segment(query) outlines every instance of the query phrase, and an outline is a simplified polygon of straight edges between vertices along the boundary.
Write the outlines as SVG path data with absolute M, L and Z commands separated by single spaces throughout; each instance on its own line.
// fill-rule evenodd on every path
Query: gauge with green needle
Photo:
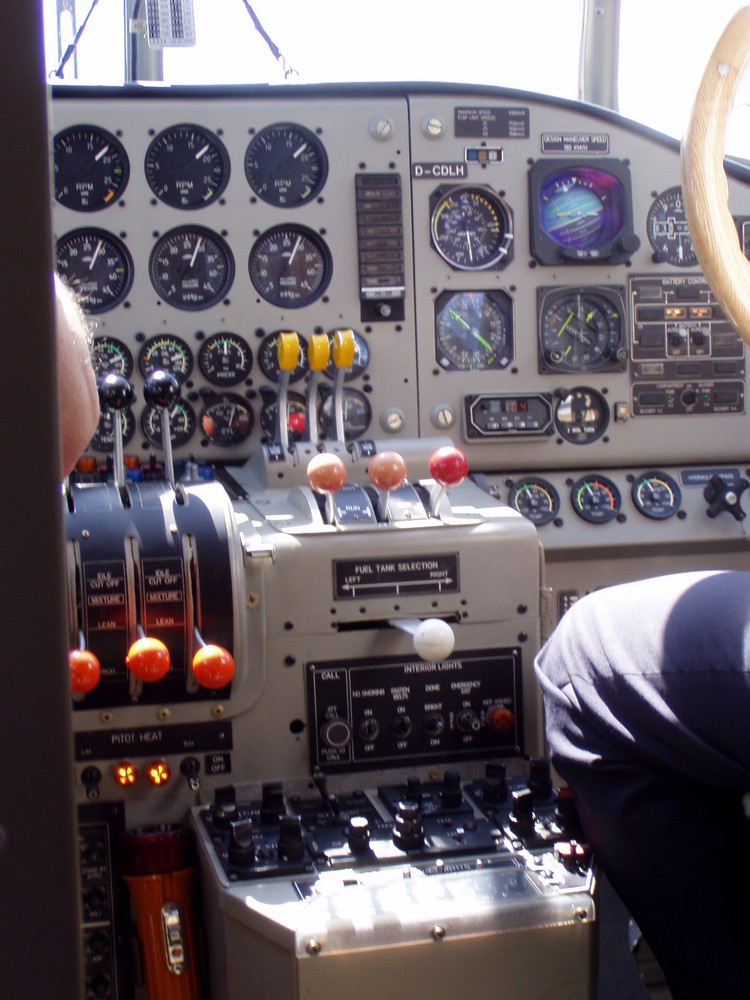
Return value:
M 627 354 L 624 344 L 624 307 L 619 289 L 608 285 L 586 288 L 548 288 L 539 290 L 539 359 L 540 371 L 585 371 L 623 369 Z
M 456 293 L 444 291 L 437 299 L 435 305 L 435 359 L 442 369 L 460 371 L 505 369 L 513 359 L 513 304 L 509 295 L 502 291 L 464 291 Z

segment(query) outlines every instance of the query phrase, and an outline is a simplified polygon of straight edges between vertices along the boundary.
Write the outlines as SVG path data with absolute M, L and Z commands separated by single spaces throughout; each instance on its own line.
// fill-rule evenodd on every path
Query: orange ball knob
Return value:
M 346 481 L 346 469 L 341 458 L 335 454 L 321 453 L 312 458 L 307 467 L 306 472 L 309 484 L 314 491 L 323 495 L 335 493 L 342 488 Z
M 436 450 L 431 457 L 429 463 L 429 470 L 432 477 L 440 486 L 447 487 L 458 486 L 468 474 L 468 463 L 466 457 L 460 449 L 452 446 L 445 446 Z
M 69 663 L 71 679 L 71 689 L 74 694 L 86 694 L 93 690 L 100 681 L 100 665 L 96 656 L 88 650 L 84 649 L 69 650 Z
M 149 637 L 137 639 L 130 648 L 126 657 L 126 666 L 137 679 L 147 683 L 162 680 L 170 669 L 170 654 L 164 643 L 157 639 Z
M 222 688 L 231 682 L 234 676 L 235 666 L 232 655 L 224 648 L 217 645 L 207 644 L 196 652 L 193 659 L 193 673 L 198 683 L 203 687 L 213 690 Z
M 394 451 L 386 451 L 377 454 L 369 462 L 367 472 L 372 483 L 379 489 L 385 491 L 395 490 L 402 486 L 407 474 L 407 468 L 405 460 L 400 454 Z

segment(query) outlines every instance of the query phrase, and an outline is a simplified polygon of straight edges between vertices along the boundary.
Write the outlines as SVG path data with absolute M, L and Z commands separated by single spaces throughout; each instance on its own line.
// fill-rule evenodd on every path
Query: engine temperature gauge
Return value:
M 201 429 L 212 444 L 227 447 L 240 443 L 248 438 L 252 432 L 254 424 L 254 415 L 246 401 L 238 395 L 228 393 L 219 395 L 209 394 L 200 417 Z
M 643 473 L 634 480 L 632 488 L 632 499 L 637 509 L 647 517 L 659 520 L 667 519 L 678 511 L 681 501 L 681 492 L 675 480 L 664 472 L 651 470 Z
M 571 501 L 573 508 L 577 515 L 587 522 L 595 524 L 604 524 L 616 518 L 621 508 L 621 497 L 618 489 L 612 481 L 602 475 L 586 476 L 575 482 L 571 488 Z
M 534 524 L 538 526 L 544 525 L 552 521 L 558 515 L 560 507 L 559 495 L 552 484 L 539 477 L 526 477 L 514 483 L 508 498 L 508 503 Z

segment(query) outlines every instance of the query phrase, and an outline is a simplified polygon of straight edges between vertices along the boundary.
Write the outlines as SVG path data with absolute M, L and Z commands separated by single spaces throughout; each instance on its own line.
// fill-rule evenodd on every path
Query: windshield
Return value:
M 194 45 L 162 48 L 162 77 L 166 84 L 265 84 L 376 81 L 430 81 L 497 85 L 573 99 L 578 98 L 578 69 L 584 0 L 494 0 L 464 0 L 459 4 L 437 0 L 428 5 L 395 0 L 380 0 L 370 8 L 344 0 L 252 0 L 181 0 L 183 8 L 193 15 Z M 622 0 L 620 23 L 619 111 L 627 117 L 675 137 L 681 136 L 700 75 L 718 36 L 735 11 L 744 4 L 739 0 L 714 0 L 709 4 L 683 0 Z M 119 86 L 126 80 L 125 9 L 145 20 L 146 0 L 55 0 L 44 0 L 47 66 L 50 82 Z M 750 159 L 745 107 L 734 112 L 727 140 L 727 152 Z M 77 33 L 78 41 L 60 76 L 54 74 Z

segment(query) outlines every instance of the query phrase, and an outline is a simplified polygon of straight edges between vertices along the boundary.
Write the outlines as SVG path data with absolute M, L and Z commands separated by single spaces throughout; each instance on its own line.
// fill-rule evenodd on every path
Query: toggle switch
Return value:
M 389 619 L 389 625 L 406 632 L 412 636 L 415 651 L 424 660 L 430 662 L 438 662 L 446 659 L 453 651 L 455 644 L 455 635 L 450 625 L 442 619 L 430 618 L 424 620 L 416 619 Z

